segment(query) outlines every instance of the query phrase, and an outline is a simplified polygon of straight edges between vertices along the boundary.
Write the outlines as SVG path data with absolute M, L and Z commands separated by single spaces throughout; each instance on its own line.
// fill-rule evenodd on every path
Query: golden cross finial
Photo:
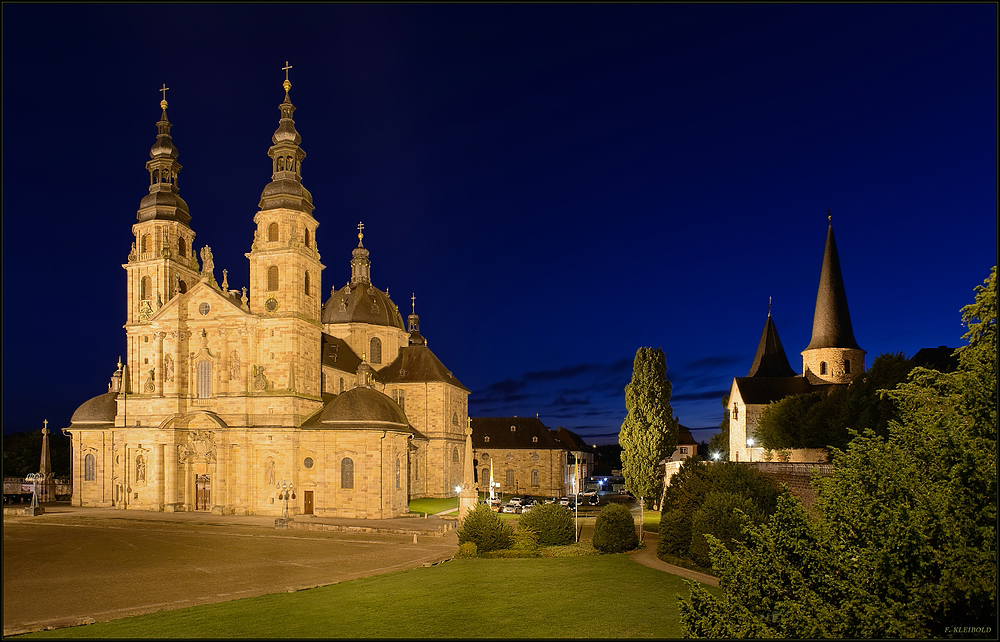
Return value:
M 831 223 L 832 221 L 832 216 L 831 211 L 832 210 L 828 209 L 828 219 Z
M 413 293 L 411 297 L 412 310 L 412 314 L 416 315 L 415 314 L 415 293 Z
M 362 222 L 359 222 L 358 226 L 357 227 L 359 231 L 358 237 L 359 239 L 359 244 L 360 244 L 363 238 L 363 232 L 364 226 Z
M 282 68 L 283 71 L 285 71 L 286 77 L 283 86 L 286 92 L 288 92 L 291 86 L 288 76 L 288 72 L 292 67 L 286 59 L 285 67 Z
M 161 91 L 162 97 L 160 105 L 161 105 L 161 108 L 165 110 L 167 107 L 167 102 L 165 98 L 165 93 L 168 89 L 164 83 L 159 91 Z

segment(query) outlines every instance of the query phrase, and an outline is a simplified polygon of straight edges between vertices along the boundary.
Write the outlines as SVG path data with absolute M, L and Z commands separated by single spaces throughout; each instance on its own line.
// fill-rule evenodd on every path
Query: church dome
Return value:
M 186 202 L 176 193 L 172 191 L 155 191 L 143 197 L 140 203 L 139 209 L 138 220 L 143 221 L 157 219 L 174 219 L 186 222 L 190 220 L 189 208 Z M 154 210 L 155 206 L 174 208 L 179 215 L 173 216 L 168 212 Z
M 340 290 L 334 290 L 323 307 L 322 322 L 326 324 L 358 322 L 404 329 L 403 320 L 396 306 L 386 293 L 366 282 L 348 283 Z
M 80 405 L 71 417 L 71 424 L 113 424 L 117 413 L 117 392 L 108 392 L 92 398 Z
M 404 412 L 391 398 L 380 392 L 368 387 L 360 386 L 340 394 L 330 401 L 322 411 L 317 428 L 336 428 L 338 424 L 379 424 L 380 429 L 387 423 L 409 430 L 409 422 Z

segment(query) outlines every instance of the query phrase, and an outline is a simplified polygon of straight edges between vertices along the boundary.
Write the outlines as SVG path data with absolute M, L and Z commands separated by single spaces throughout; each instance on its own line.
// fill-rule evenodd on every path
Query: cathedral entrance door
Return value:
M 196 503 L 195 510 L 202 511 L 207 511 L 211 509 L 211 482 L 209 474 L 200 474 L 196 476 Z
M 304 507 L 303 514 L 313 514 L 313 491 L 304 491 Z

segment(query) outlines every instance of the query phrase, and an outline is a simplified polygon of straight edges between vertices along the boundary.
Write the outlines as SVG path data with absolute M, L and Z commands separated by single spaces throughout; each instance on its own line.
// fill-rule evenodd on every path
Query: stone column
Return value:
M 184 489 L 184 511 L 192 511 L 194 508 L 194 468 L 192 462 L 185 462 L 183 467 L 184 473 L 183 485 Z
M 227 328 L 220 328 L 221 342 L 221 352 L 219 361 L 221 370 L 219 380 L 219 393 L 228 393 L 230 388 L 230 359 L 228 345 L 228 336 L 229 332 Z
M 162 332 L 158 332 L 153 335 L 157 343 L 156 362 L 156 396 L 163 397 L 165 385 L 165 370 L 163 362 L 164 356 L 163 346 L 166 333 Z
M 213 504 L 211 512 L 216 515 L 221 515 L 225 514 L 226 504 L 226 494 L 228 471 L 228 445 L 224 443 L 219 443 L 216 448 L 216 457 L 215 474 L 212 478 L 212 483 L 211 496 Z
M 169 512 L 175 512 L 177 508 L 177 484 L 176 480 L 178 465 L 178 455 L 176 447 L 174 443 L 168 443 L 165 448 L 165 457 L 163 475 L 164 497 L 164 511 Z
M 155 501 L 160 511 L 164 511 L 165 497 L 165 467 L 164 444 L 158 442 L 154 447 L 155 466 L 151 467 L 156 471 L 155 483 L 156 483 Z
M 82 436 L 78 430 L 72 433 L 71 447 L 72 469 L 72 489 L 71 506 L 82 506 L 82 497 L 84 473 L 82 446 Z

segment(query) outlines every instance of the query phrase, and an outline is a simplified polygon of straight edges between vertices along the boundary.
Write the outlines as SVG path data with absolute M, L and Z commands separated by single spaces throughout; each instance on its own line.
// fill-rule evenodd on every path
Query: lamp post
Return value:
M 578 520 L 579 498 L 577 485 L 578 481 L 577 479 L 579 471 L 578 460 L 577 455 L 571 451 L 570 453 L 574 458 L 574 477 L 573 481 L 574 499 L 575 525 L 575 541 L 579 542 L 579 524 Z
M 45 478 L 41 473 L 29 473 L 25 478 L 27 481 L 32 482 L 33 486 L 31 505 L 33 508 L 39 506 L 37 495 L 37 483 Z
M 753 460 L 753 453 L 754 439 L 750 437 L 747 441 L 747 444 L 750 450 L 749 451 L 750 462 L 754 461 Z
M 278 499 L 284 501 L 283 515 L 283 519 L 288 519 L 288 499 L 295 499 L 295 495 L 293 492 L 293 483 L 284 479 L 276 486 L 279 491 Z

